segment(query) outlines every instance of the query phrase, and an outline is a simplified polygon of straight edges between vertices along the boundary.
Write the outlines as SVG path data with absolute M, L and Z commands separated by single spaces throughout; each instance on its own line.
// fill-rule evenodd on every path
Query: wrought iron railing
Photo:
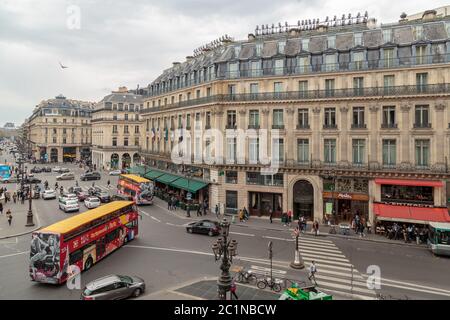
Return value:
M 256 102 L 286 100 L 306 100 L 329 99 L 337 99 L 361 97 L 382 97 L 403 96 L 420 95 L 443 94 L 450 94 L 450 83 L 445 83 L 441 84 L 431 84 L 423 86 L 410 85 L 386 87 L 373 87 L 361 88 L 356 96 L 353 88 L 346 89 L 324 90 L 295 91 L 255 93 L 249 94 L 220 94 L 202 98 L 183 101 L 162 107 L 147 108 L 140 111 L 143 113 L 156 112 L 192 106 L 216 103 L 245 102 Z

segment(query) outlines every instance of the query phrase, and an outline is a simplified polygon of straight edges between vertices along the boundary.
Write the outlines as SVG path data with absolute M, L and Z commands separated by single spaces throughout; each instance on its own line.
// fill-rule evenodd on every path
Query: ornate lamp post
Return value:
M 296 228 L 293 235 L 295 236 L 296 240 L 296 244 L 294 257 L 294 261 L 292 262 L 291 262 L 290 266 L 295 269 L 302 269 L 305 267 L 301 256 L 299 250 L 299 240 L 300 230 L 297 228 Z
M 27 215 L 27 222 L 25 226 L 27 227 L 31 227 L 35 225 L 33 221 L 32 202 L 32 184 L 33 183 L 29 182 L 29 191 L 28 189 L 29 195 L 29 209 Z M 28 173 L 26 173 L 27 180 L 29 180 Z M 25 165 L 25 171 L 27 171 L 27 167 Z M 23 178 L 22 181 L 23 183 Z
M 226 219 L 222 219 L 224 220 L 220 224 L 222 233 L 222 237 L 217 240 L 212 246 L 213 254 L 214 252 L 215 261 L 219 261 L 222 257 L 222 262 L 220 268 L 222 271 L 220 276 L 218 280 L 218 286 L 219 300 L 226 300 L 226 296 L 228 291 L 230 291 L 232 280 L 229 270 L 231 266 L 233 256 L 237 256 L 237 248 L 238 244 L 236 240 L 228 240 L 230 224 Z

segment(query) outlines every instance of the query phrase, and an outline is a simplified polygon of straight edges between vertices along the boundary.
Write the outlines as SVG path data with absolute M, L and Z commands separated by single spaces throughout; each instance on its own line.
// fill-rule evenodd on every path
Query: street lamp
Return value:
M 230 224 L 226 219 L 224 219 L 220 224 L 222 235 L 212 246 L 212 250 L 216 261 L 220 260 L 222 257 L 222 262 L 220 268 L 222 271 L 217 283 L 218 285 L 219 300 L 226 300 L 227 293 L 231 288 L 232 279 L 229 270 L 230 269 L 233 257 L 237 255 L 237 248 L 238 244 L 236 240 L 228 240 Z
M 295 269 L 302 269 L 305 267 L 301 256 L 299 250 L 299 239 L 300 231 L 298 227 L 294 230 L 294 235 L 296 239 L 296 244 L 295 249 L 294 260 L 295 261 L 291 262 L 290 266 Z
M 35 225 L 33 221 L 32 202 L 32 184 L 28 177 L 28 173 L 26 174 L 27 180 L 29 180 L 29 209 L 27 215 L 27 222 L 25 226 L 27 227 L 31 227 Z M 27 166 L 25 166 L 25 171 L 27 172 Z M 22 181 L 23 183 L 23 178 Z

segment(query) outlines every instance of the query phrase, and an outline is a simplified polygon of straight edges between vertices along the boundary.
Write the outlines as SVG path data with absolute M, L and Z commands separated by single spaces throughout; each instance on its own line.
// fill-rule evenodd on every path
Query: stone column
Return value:
M 271 157 L 271 128 L 268 117 L 269 117 L 270 111 L 269 107 L 264 107 L 262 110 L 261 125 L 259 145 L 260 151 L 260 160 L 261 164 L 269 164 Z
M 294 107 L 290 107 L 286 109 L 287 117 L 285 132 L 287 133 L 285 136 L 287 141 L 286 142 L 285 149 L 287 152 L 287 166 L 294 166 L 295 162 L 295 152 L 296 148 L 295 143 L 295 135 L 294 133 L 296 129 L 295 114 L 295 109 Z
M 211 141 L 211 146 L 214 146 L 214 155 L 216 164 L 223 164 L 224 156 L 224 147 L 223 143 L 225 134 L 225 127 L 223 123 L 223 116 L 224 112 L 219 108 L 221 107 L 216 107 L 211 114 L 214 119 L 213 119 L 214 137 L 214 141 Z
M 444 151 L 445 141 L 445 135 L 446 127 L 444 122 L 445 120 L 444 110 L 446 109 L 447 105 L 443 102 L 438 102 L 435 104 L 436 118 L 435 124 L 436 140 L 434 145 L 437 151 L 432 153 L 436 155 L 436 157 L 434 160 L 434 165 L 432 162 L 432 170 L 439 172 L 445 172 L 447 159 Z M 433 148 L 433 146 L 430 147 Z
M 61 147 L 57 148 L 58 152 L 58 162 L 61 163 L 63 162 L 63 149 L 64 148 Z
M 246 126 L 247 110 L 244 108 L 238 111 L 237 128 L 238 128 L 236 140 L 237 162 L 239 164 L 243 164 L 247 163 L 248 157 L 247 153 L 248 147 L 248 139 L 246 139 L 245 130 L 246 132 Z
M 369 146 L 367 149 L 369 153 L 368 158 L 369 163 L 368 164 L 370 169 L 376 170 L 380 168 L 380 164 L 378 161 L 378 134 L 379 130 L 378 117 L 378 112 L 380 108 L 378 105 L 371 105 L 369 108 L 370 113 L 369 124 L 370 125 Z
M 405 101 L 400 108 L 401 112 L 401 116 L 400 139 L 400 160 L 401 158 L 400 169 L 403 170 L 408 170 L 412 169 L 413 165 L 410 159 L 415 159 L 411 157 L 410 150 L 411 135 L 409 133 L 410 122 L 409 119 L 409 112 L 411 108 L 411 104 Z
M 349 107 L 347 106 L 343 106 L 338 110 L 340 110 L 341 122 L 340 120 L 341 125 L 340 132 L 340 157 L 339 166 L 345 168 L 350 167 L 350 163 L 348 159 L 348 146 L 349 142 L 348 135 L 348 115 Z
M 313 113 L 312 130 L 312 139 L 311 143 L 312 149 L 312 166 L 319 166 L 320 168 L 321 162 L 320 147 L 322 144 L 320 140 L 320 134 L 322 130 L 321 127 L 320 115 L 321 113 L 321 106 L 317 106 L 312 109 Z

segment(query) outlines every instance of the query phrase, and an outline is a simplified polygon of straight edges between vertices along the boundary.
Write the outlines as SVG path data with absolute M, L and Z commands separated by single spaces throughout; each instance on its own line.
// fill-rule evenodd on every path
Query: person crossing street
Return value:
M 314 283 L 317 287 L 317 283 L 316 280 L 315 275 L 317 271 L 316 264 L 315 266 L 315 261 L 312 261 L 312 262 L 309 268 L 309 273 L 308 278 L 309 280 L 314 282 Z
M 8 222 L 9 226 L 11 226 L 12 220 L 12 214 L 10 209 L 8 209 L 6 213 L 6 215 Z

